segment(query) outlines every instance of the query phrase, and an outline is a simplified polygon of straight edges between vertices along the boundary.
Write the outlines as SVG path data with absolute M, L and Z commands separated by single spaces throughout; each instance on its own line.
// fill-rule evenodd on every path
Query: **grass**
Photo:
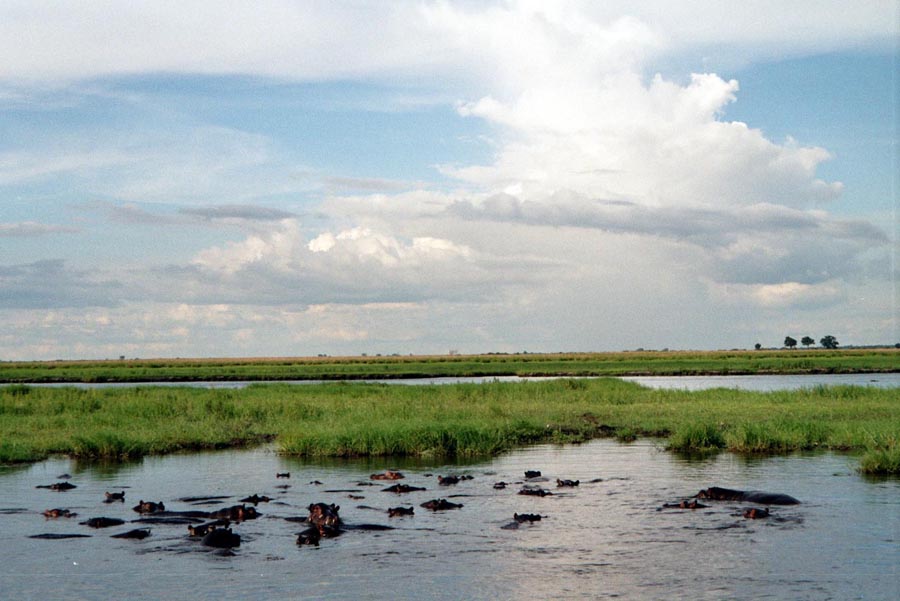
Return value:
M 900 360 L 900 349 L 882 348 L 878 349 L 822 349 L 781 351 L 679 351 L 600 353 L 502 354 L 451 356 L 329 357 L 299 358 L 206 359 L 162 359 L 95 361 L 0 362 L 0 382 L 35 383 L 62 382 L 95 382 L 210 381 L 246 381 L 377 379 L 447 376 L 529 376 L 547 375 L 570 376 L 675 375 L 888 372 L 897 370 Z
M 466 456 L 493 454 L 539 442 L 578 442 L 605 435 L 628 441 L 642 435 L 668 438 L 668 448 L 682 452 L 728 450 L 740 453 L 783 453 L 805 449 L 827 449 L 865 452 L 862 469 L 876 473 L 900 474 L 897 442 L 900 438 L 900 407 L 895 390 L 845 386 L 765 393 L 724 389 L 697 391 L 653 390 L 615 379 L 563 380 L 429 386 L 334 383 L 306 385 L 260 384 L 241 389 L 212 389 L 181 387 L 147 387 L 91 389 L 30 387 L 21 385 L 0 387 L 0 462 L 36 461 L 58 452 L 78 457 L 124 459 L 183 450 L 244 446 L 274 439 L 281 452 L 291 455 L 341 457 L 373 455 Z

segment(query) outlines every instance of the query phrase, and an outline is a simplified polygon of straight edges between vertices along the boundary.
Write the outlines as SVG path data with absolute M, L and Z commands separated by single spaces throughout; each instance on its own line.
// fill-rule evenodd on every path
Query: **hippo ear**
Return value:
M 315 506 L 315 504 L 311 504 L 308 506 L 308 510 L 311 511 L 312 511 Z
M 333 503 L 332 506 L 335 512 L 338 512 L 340 510 L 340 506 L 335 506 Z

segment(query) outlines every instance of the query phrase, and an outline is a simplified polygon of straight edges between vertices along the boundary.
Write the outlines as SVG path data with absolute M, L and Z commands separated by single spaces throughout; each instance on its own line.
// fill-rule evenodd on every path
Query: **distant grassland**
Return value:
M 374 379 L 456 376 L 588 376 L 769 374 L 888 372 L 900 370 L 900 349 L 814 349 L 785 351 L 701 351 L 529 354 L 498 354 L 451 356 L 421 356 L 212 359 L 164 359 L 83 361 L 0 362 L 0 382 L 21 383 L 84 382 L 219 381 L 246 381 Z
M 125 458 L 183 450 L 234 447 L 274 441 L 282 453 L 307 456 L 417 455 L 466 457 L 498 453 L 528 444 L 547 442 L 578 442 L 601 436 L 613 436 L 625 441 L 641 436 L 666 437 L 671 450 L 690 452 L 728 450 L 741 453 L 780 453 L 809 449 L 849 450 L 863 454 L 861 468 L 872 473 L 900 474 L 900 401 L 896 390 L 867 387 L 836 386 L 767 393 L 722 389 L 699 391 L 655 390 L 615 379 L 602 378 L 471 384 L 408 386 L 340 382 L 304 385 L 260 384 L 241 389 L 220 389 L 146 386 L 102 389 L 44 388 L 15 385 L 0 387 L 0 462 L 35 461 L 57 452 L 83 458 Z

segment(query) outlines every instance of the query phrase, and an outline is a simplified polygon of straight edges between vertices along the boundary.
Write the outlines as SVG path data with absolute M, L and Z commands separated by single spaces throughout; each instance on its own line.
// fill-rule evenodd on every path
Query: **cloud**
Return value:
M 62 4 L 45 0 L 12 0 L 4 3 L 0 27 L 0 77 L 30 80 L 70 80 L 139 73 L 248 74 L 307 80 L 373 78 L 440 74 L 444 80 L 457 82 L 475 77 L 487 82 L 499 73 L 493 68 L 497 58 L 521 56 L 520 71 L 551 64 L 563 53 L 605 54 L 611 62 L 636 60 L 663 49 L 671 53 L 696 48 L 740 48 L 743 56 L 822 51 L 854 47 L 875 41 L 890 47 L 896 21 L 896 5 L 890 0 L 873 0 L 852 6 L 836 0 L 806 0 L 788 3 L 766 0 L 738 5 L 707 0 L 674 3 L 661 0 L 598 3 L 585 0 L 538 3 L 527 0 L 480 3 L 408 0 L 389 3 L 259 1 L 249 5 L 233 4 L 226 11 L 214 0 L 193 1 L 188 9 L 174 1 L 120 3 L 113 0 Z M 549 34 L 569 42 L 543 47 Z
M 33 221 L 24 221 L 26 222 L 8 223 L 0 223 L 0 238 L 5 237 L 33 237 L 59 233 L 76 233 L 80 231 L 78 228 L 51 224 L 46 224 Z
M 68 269 L 63 260 L 45 260 L 27 264 L 0 266 L 0 289 L 3 293 L 0 297 L 0 308 L 18 308 L 41 309 L 64 307 L 112 306 L 120 302 L 123 292 L 123 283 L 114 279 L 105 279 L 88 271 Z
M 221 220 L 256 221 L 278 221 L 295 217 L 294 213 L 268 207 L 262 207 L 255 205 L 221 205 L 219 206 L 208 206 L 197 208 L 183 208 L 178 210 L 182 214 L 210 221 Z
M 324 182 L 327 190 L 330 194 L 337 194 L 353 192 L 376 193 L 394 193 L 412 189 L 418 189 L 426 186 L 425 182 L 409 182 L 378 178 L 362 178 L 337 176 L 326 178 Z
M 247 236 L 244 240 L 206 249 L 196 255 L 189 267 L 172 267 L 165 276 L 186 282 L 179 288 L 194 302 L 222 302 L 296 304 L 415 302 L 440 299 L 474 299 L 495 296 L 502 289 L 538 279 L 547 265 L 547 261 L 535 261 L 523 256 L 505 258 L 490 255 L 444 238 L 423 235 L 407 239 L 360 227 L 335 232 L 324 232 L 309 240 L 296 220 L 284 220 L 276 226 Z

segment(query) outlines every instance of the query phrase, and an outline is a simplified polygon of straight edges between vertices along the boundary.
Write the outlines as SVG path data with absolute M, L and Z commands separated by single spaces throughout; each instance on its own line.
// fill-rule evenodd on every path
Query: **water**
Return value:
M 721 387 L 757 391 L 789 390 L 819 386 L 847 385 L 870 386 L 882 388 L 900 388 L 900 372 L 896 373 L 850 374 L 754 375 L 710 376 L 640 376 L 619 378 L 654 388 L 665 388 L 697 390 Z M 350 382 L 359 382 L 401 385 L 439 385 L 464 383 L 515 382 L 555 379 L 559 377 L 534 377 L 502 376 L 480 377 L 445 377 L 373 380 L 354 380 Z M 200 381 L 194 382 L 90 383 L 66 383 L 32 384 L 32 386 L 60 387 L 71 386 L 81 388 L 114 388 L 144 386 L 182 386 L 210 388 L 240 389 L 252 384 L 267 383 L 244 381 Z M 291 380 L 277 383 L 297 385 L 321 384 L 324 380 Z
M 707 459 L 692 459 L 665 452 L 650 440 L 627 445 L 601 439 L 583 445 L 541 446 L 461 464 L 403 460 L 309 461 L 283 457 L 264 449 L 150 457 L 128 464 L 84 464 L 61 458 L 0 471 L 0 599 L 334 599 L 892 599 L 900 598 L 900 479 L 869 480 L 855 472 L 855 458 L 833 452 L 750 459 L 724 453 Z M 214 509 L 217 505 L 196 506 L 176 500 L 188 496 L 227 495 L 226 506 L 251 493 L 267 494 L 275 500 L 258 506 L 264 517 L 233 526 L 244 538 L 234 557 L 223 557 L 186 538 L 185 526 L 153 525 L 152 536 L 140 542 L 109 537 L 136 524 L 95 531 L 77 522 L 96 516 L 137 518 L 130 507 L 140 500 L 164 501 L 169 509 Z M 744 503 L 714 502 L 705 511 L 660 510 L 662 503 L 679 501 L 710 485 L 783 492 L 801 499 L 802 505 L 772 508 L 773 518 L 749 521 L 740 516 Z M 347 524 L 374 523 L 396 527 L 382 532 L 351 530 L 314 548 L 294 544 L 301 527 L 282 518 L 305 515 L 308 503 L 337 502 Z M 494 481 L 520 482 L 526 469 L 539 469 L 552 480 L 542 485 L 555 494 L 541 498 L 516 494 L 522 484 L 495 491 Z M 403 496 L 380 491 L 391 482 L 367 486 L 369 474 L 397 467 L 408 476 L 403 482 L 429 489 Z M 418 505 L 439 496 L 465 505 L 459 510 L 431 513 Z M 66 471 L 78 488 L 62 494 L 34 487 L 54 481 Z M 504 529 L 516 512 L 540 513 L 545 519 L 516 529 Z M 80 513 L 77 519 L 44 520 L 41 510 L 65 506 Z M 453 473 L 474 476 L 453 487 L 438 487 L 435 475 Z M 93 535 L 73 540 L 36 540 L 30 534 L 73 532 Z M 399 505 L 416 507 L 413 517 L 387 518 L 386 508 Z M 126 490 L 126 503 L 103 504 L 103 492 Z M 556 477 L 581 480 L 578 488 L 556 489 Z M 277 472 L 291 472 L 290 480 L 276 478 Z

